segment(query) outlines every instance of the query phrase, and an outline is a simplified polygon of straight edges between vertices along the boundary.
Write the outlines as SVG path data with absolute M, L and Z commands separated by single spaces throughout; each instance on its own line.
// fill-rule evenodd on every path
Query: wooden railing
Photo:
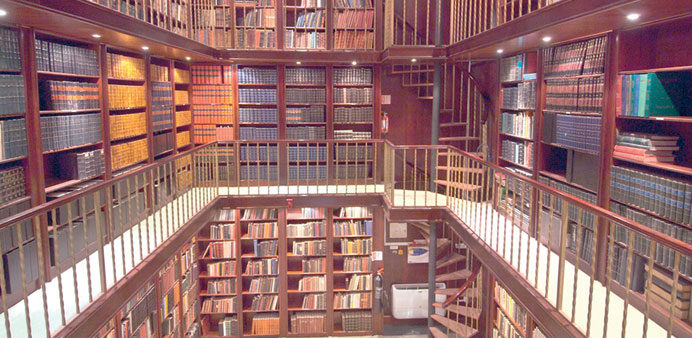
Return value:
M 397 46 L 421 46 L 434 45 L 435 29 L 435 7 L 438 2 L 429 0 L 385 0 L 385 20 L 384 47 Z
M 95 3 L 143 21 L 187 38 L 193 38 L 189 27 L 192 21 L 192 9 L 191 2 L 200 1 L 202 0 L 150 0 L 132 1 L 110 0 L 81 0 Z
M 27 335 L 49 337 L 71 321 L 136 267 L 192 217 L 218 196 L 253 195 L 338 195 L 383 194 L 388 205 L 394 209 L 444 207 L 481 242 L 505 260 L 507 266 L 520 275 L 587 336 L 690 336 L 690 325 L 674 316 L 681 315 L 674 302 L 662 303 L 652 285 L 668 282 L 671 299 L 679 299 L 689 278 L 692 264 L 692 245 L 508 170 L 450 146 L 396 146 L 381 140 L 346 141 L 334 140 L 310 141 L 277 140 L 212 143 L 140 168 L 0 221 L 0 232 L 11 235 L 11 241 L 0 241 L 0 250 L 12 264 L 0 264 L 0 287 L 2 307 L 0 330 L 9 338 Z M 423 173 L 416 173 L 409 169 L 409 162 L 416 163 Z M 304 157 L 290 149 L 305 149 Z M 269 146 L 276 146 L 276 156 L 269 150 Z

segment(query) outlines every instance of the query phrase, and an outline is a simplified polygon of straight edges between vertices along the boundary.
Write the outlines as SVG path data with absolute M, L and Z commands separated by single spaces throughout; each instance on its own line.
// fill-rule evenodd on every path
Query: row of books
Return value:
M 368 291 L 372 290 L 372 274 L 364 274 L 362 275 L 353 275 L 349 278 L 346 278 L 346 289 L 350 291 Z
M 169 82 L 169 68 L 167 67 L 162 66 L 154 64 L 150 64 L 150 80 L 153 82 Z
M 614 165 L 611 169 L 611 198 L 621 202 L 641 208 L 680 224 L 692 225 L 691 213 L 692 205 L 692 185 L 682 180 L 655 175 L 642 171 Z
M 286 237 L 322 237 L 326 235 L 325 230 L 325 225 L 323 221 L 317 222 L 309 222 L 298 224 L 286 224 Z
M 366 107 L 334 107 L 334 123 L 364 122 L 373 122 L 373 108 L 370 106 Z
M 628 75 L 623 75 L 619 83 L 620 89 L 618 93 L 621 97 L 617 111 L 619 115 L 644 117 L 655 116 L 678 116 L 687 103 L 686 98 L 688 94 L 691 77 L 689 72 L 663 72 L 659 73 L 652 73 Z
M 204 313 L 233 313 L 237 312 L 237 304 L 236 297 L 211 297 L 213 298 L 208 298 L 203 301 L 201 311 Z
M 165 83 L 155 82 L 151 83 L 152 93 L 152 99 L 151 104 L 154 106 L 172 106 L 173 102 L 173 98 L 172 87 L 170 83 Z
M 287 67 L 285 71 L 285 81 L 286 85 L 297 84 L 325 84 L 326 80 L 326 72 L 324 68 L 307 68 L 291 67 Z
M 263 223 L 249 223 L 248 228 L 247 236 L 250 238 L 273 238 L 278 237 L 278 227 L 277 222 L 267 222 Z
M 533 143 L 526 141 L 522 141 L 518 142 L 509 140 L 502 140 L 501 147 L 501 157 L 506 160 L 513 163 L 529 167 L 533 167 Z
M 253 293 L 274 293 L 278 292 L 279 288 L 279 281 L 278 277 L 258 277 L 251 280 L 248 292 Z
M 326 48 L 326 35 L 324 32 L 312 31 L 303 31 L 291 29 L 286 29 L 284 35 L 284 46 L 287 48 L 306 48 L 304 49 Z
M 14 166 L 0 169 L 0 203 L 7 203 L 25 196 L 25 172 L 23 166 Z M 3 241 L 3 247 L 7 249 L 10 246 L 5 246 Z M 4 219 L 6 217 L 0 217 L 0 219 Z
M 299 126 L 295 127 L 286 127 L 286 139 L 293 140 L 317 140 L 326 139 L 326 128 L 323 126 Z
M 505 338 L 523 338 L 522 334 L 514 327 L 512 323 L 505 315 L 500 309 L 496 309 L 496 314 L 497 320 L 495 326 L 494 333 L 495 331 L 499 332 L 499 336 Z
M 343 254 L 370 254 L 372 246 L 372 238 L 358 239 L 348 239 L 342 238 L 340 241 L 340 252 Z
M 67 81 L 39 81 L 39 92 L 40 110 L 70 110 L 93 109 L 99 108 L 99 86 L 95 83 L 90 83 Z M 0 76 L 0 88 L 3 93 L 8 93 L 0 95 L 0 104 L 4 103 L 3 108 L 10 110 L 12 113 L 23 112 L 25 108 L 23 76 Z
M 236 27 L 261 27 L 272 28 L 276 26 L 276 10 L 273 8 L 262 8 L 258 9 L 252 9 L 242 12 L 242 15 L 236 17 Z
M 336 166 L 336 170 L 335 174 L 337 179 L 365 179 L 371 177 L 371 166 L 368 164 L 339 164 Z
M 100 114 L 82 114 L 78 115 L 52 116 L 40 116 L 42 147 L 42 151 L 49 151 L 68 148 L 98 142 L 102 140 L 101 127 L 101 118 Z
M 136 163 L 146 160 L 149 157 L 148 152 L 147 141 L 145 138 L 140 140 L 114 145 L 111 148 L 111 157 L 112 169 L 119 169 L 127 166 Z
M 146 118 L 145 113 L 133 113 L 135 114 L 112 115 L 109 116 L 110 122 L 110 132 L 111 140 L 118 140 L 134 136 L 142 135 L 146 133 Z
M 334 2 L 335 7 L 340 8 L 373 8 L 373 1 L 371 0 L 335 0 L 335 4 Z
M 300 214 L 302 218 L 324 218 L 325 216 L 325 209 L 321 208 L 301 208 L 300 210 Z M 292 216 L 287 216 L 289 220 L 294 219 L 290 217 Z
M 213 125 L 196 125 L 194 129 L 194 142 L 197 144 L 201 144 L 218 141 L 217 132 L 217 127 Z
M 167 132 L 165 133 L 157 134 L 153 135 L 153 152 L 154 156 L 158 156 L 167 152 L 172 151 L 175 147 L 175 135 L 171 132 Z
M 685 227 L 657 218 L 653 218 L 646 214 L 635 210 L 623 204 L 617 203 L 611 203 L 610 210 L 633 221 L 688 244 L 692 244 L 692 231 Z M 679 272 L 687 276 L 692 276 L 692 259 L 684 254 L 680 255 L 680 262 L 678 266 L 675 266 L 675 259 L 676 251 L 668 247 L 656 243 L 654 254 L 654 261 L 662 266 L 667 268 L 671 271 L 678 269 Z M 630 236 L 634 236 L 633 241 L 634 245 L 632 249 L 641 254 L 648 257 L 651 249 L 651 240 L 644 236 L 620 226 L 616 225 L 615 231 L 613 235 L 615 241 L 625 244 L 629 243 Z M 623 260 L 622 264 L 616 268 L 623 269 L 622 265 L 626 266 L 626 260 Z M 623 272 L 618 274 L 626 276 Z
M 277 90 L 273 88 L 254 89 L 252 88 L 240 88 L 238 91 L 238 99 L 240 104 L 247 103 L 262 103 L 275 104 L 277 101 Z
M 145 64 L 143 59 L 134 57 L 111 53 L 107 53 L 107 58 L 108 77 L 111 78 L 137 80 L 145 80 Z
M 316 294 L 312 293 L 303 296 L 303 299 L 301 307 L 302 309 L 321 310 L 326 309 L 327 305 L 326 304 L 326 294 L 322 293 Z M 293 327 L 294 332 L 296 327 Z M 319 328 L 320 332 L 323 329 Z
M 372 220 L 365 220 L 363 221 L 335 222 L 334 225 L 334 236 L 372 236 Z
M 372 213 L 370 209 L 365 207 L 344 207 L 339 209 L 338 213 L 338 217 L 347 218 L 368 218 L 372 217 Z
M 278 114 L 276 108 L 239 108 L 239 123 L 276 123 Z
M 523 82 L 511 87 L 506 87 L 502 89 L 502 107 L 506 109 L 535 109 L 536 103 L 535 101 L 536 97 L 536 81 L 531 81 L 527 82 Z
M 197 84 L 192 86 L 192 104 L 197 105 L 233 105 L 233 88 L 229 85 L 205 85 Z M 181 104 L 177 99 L 175 104 Z
M 178 68 L 174 68 L 174 82 L 177 83 L 186 84 L 191 82 L 191 78 L 190 71 L 183 69 Z
M 307 273 L 322 273 L 326 272 L 326 258 L 322 257 L 312 258 L 302 259 L 301 264 L 301 271 Z
M 278 209 L 268 208 L 251 208 L 249 209 L 244 209 L 241 219 L 244 220 L 270 219 L 274 219 L 278 218 Z
M 236 262 L 232 260 L 229 261 L 215 262 L 207 264 L 207 274 L 210 276 L 233 276 L 235 273 Z
M 57 173 L 59 177 L 72 180 L 81 180 L 102 175 L 105 171 L 105 159 L 103 149 L 92 150 L 78 153 L 68 153 L 58 158 L 57 163 L 57 168 L 59 168 L 59 173 Z
M 334 84 L 357 84 L 368 85 L 373 83 L 373 69 L 368 67 L 359 67 L 357 68 L 354 67 L 350 68 L 333 68 L 333 80 Z
M 363 132 L 355 131 L 348 129 L 341 130 L 334 130 L 334 140 L 366 140 L 372 138 L 372 132 Z
M 501 286 L 497 283 L 495 283 L 495 289 L 496 301 L 498 306 L 502 307 L 509 316 L 526 332 L 527 326 L 527 312 L 521 305 L 516 303 L 515 299 Z
M 239 136 L 241 140 L 276 140 L 278 137 L 278 128 L 272 127 L 266 127 L 262 128 L 254 127 L 240 127 L 239 130 L 240 135 Z
M 26 109 L 24 78 L 22 75 L 0 75 L 0 116 L 5 115 L 25 113 Z
M 502 58 L 500 65 L 500 81 L 503 82 L 521 81 L 523 78 L 524 54 L 521 54 L 510 57 Z
M 266 240 L 268 241 L 253 240 L 253 252 L 255 257 L 259 257 L 276 256 L 277 254 L 278 240 Z
M 334 49 L 373 49 L 374 47 L 375 36 L 373 31 L 369 30 L 370 31 L 344 31 L 338 30 L 334 32 Z
M 175 104 L 178 106 L 182 105 L 186 105 L 190 103 L 190 95 L 188 90 L 180 90 L 176 89 L 174 92 Z
M 220 84 L 224 83 L 229 84 L 232 82 L 228 81 L 224 82 L 224 80 L 230 80 L 230 68 L 227 73 L 222 70 L 222 66 L 210 65 L 195 65 L 191 67 L 192 84 Z M 228 78 L 226 75 L 228 73 Z
M 288 17 L 286 25 L 287 26 L 291 27 L 291 23 L 294 23 L 293 27 L 300 28 L 325 28 L 325 20 L 324 10 L 318 10 L 310 11 L 300 10 L 302 11 L 296 12 L 297 16 L 293 22 Z M 292 11 L 288 11 L 287 14 L 288 15 L 295 12 Z
M 189 145 L 191 142 L 191 136 L 190 131 L 181 131 L 176 134 L 176 145 L 180 148 Z
M 157 106 L 151 108 L 152 112 L 153 132 L 174 128 L 173 127 L 173 113 L 172 107 L 168 106 Z
M 286 124 L 296 124 L 308 122 L 325 122 L 325 106 L 311 106 L 307 107 L 287 107 L 285 112 L 286 116 Z
M 236 47 L 241 48 L 266 48 L 270 49 L 276 47 L 276 33 L 274 30 L 258 29 L 237 29 L 236 32 Z
M 193 119 L 195 125 L 202 124 L 233 124 L 233 106 L 205 106 L 195 105 L 193 110 L 194 114 Z
M 210 229 L 209 233 L 210 239 L 223 240 L 231 240 L 235 239 L 235 224 L 213 224 L 208 228 Z M 222 214 L 218 220 L 232 220 L 232 216 L 231 219 L 227 219 L 228 217 L 226 210 L 230 211 L 231 214 L 234 215 L 235 211 L 231 209 L 223 209 L 220 211 L 224 213 Z
M 326 90 L 323 88 L 286 88 L 286 96 L 285 100 L 287 104 L 299 104 L 322 103 L 326 103 Z
M 344 259 L 343 272 L 370 272 L 372 263 L 370 257 L 347 257 Z
M 217 27 L 232 27 L 232 20 L 233 16 L 232 15 L 231 8 L 215 8 L 214 11 L 214 25 Z
M 239 328 L 238 320 L 237 316 L 227 316 L 223 318 L 225 319 L 220 320 L 218 324 L 218 332 L 219 336 L 238 336 Z
M 67 45 L 60 43 L 38 39 L 35 40 L 36 63 L 38 72 L 46 72 L 65 73 L 92 76 L 98 76 L 99 72 L 98 59 L 96 50 Z M 14 69 L 19 69 L 19 66 Z
M 18 31 L 10 28 L 0 27 L 0 69 L 21 69 L 21 55 L 19 47 L 19 40 Z
M 18 119 L 0 120 L 0 160 L 8 159 L 25 156 L 27 155 L 27 144 L 25 120 L 23 117 Z
M 680 137 L 675 135 L 662 135 L 636 132 L 632 133 L 626 132 L 618 132 L 616 140 L 616 144 L 613 155 L 614 156 L 647 163 L 666 162 L 672 163 L 675 159 L 674 153 L 680 150 L 678 144 Z
M 326 255 L 327 248 L 327 244 L 326 240 L 314 240 L 312 241 L 294 242 L 293 244 L 292 251 L 293 255 L 309 255 L 311 256 Z
M 213 258 L 235 258 L 235 242 L 211 242 L 207 247 L 204 254 L 204 257 Z
M 323 180 L 327 178 L 327 165 L 289 165 L 288 170 L 288 179 L 293 181 L 310 180 Z
M 374 28 L 374 10 L 364 11 L 360 10 L 356 11 L 346 10 L 347 11 L 336 12 L 334 18 L 334 28 L 339 29 L 370 29 Z
M 323 0 L 301 0 L 299 1 L 295 1 L 294 4 L 296 7 L 309 8 L 324 8 L 325 6 L 325 1 Z
M 506 134 L 512 135 L 525 138 L 533 139 L 533 112 L 522 112 L 520 113 L 502 113 L 500 120 L 500 132 Z
M 600 152 L 600 139 L 601 117 L 581 116 L 563 114 L 543 113 L 543 141 L 547 143 L 556 144 L 585 151 Z
M 277 70 L 274 68 L 267 68 L 245 67 L 238 67 L 238 84 L 277 84 Z
M 333 103 L 359 103 L 368 104 L 373 102 L 373 93 L 372 88 L 334 88 L 334 93 Z
M 597 204 L 597 199 L 596 194 L 582 190 L 561 182 L 542 176 L 540 176 L 538 181 L 560 191 L 561 191 L 595 205 Z M 594 229 L 596 218 L 593 213 L 586 211 L 581 211 L 581 225 L 590 229 Z M 570 204 L 568 210 L 568 220 L 576 223 L 579 222 L 580 207 Z M 552 209 L 558 213 L 562 211 L 562 200 L 554 197 L 553 200 Z M 545 209 L 550 208 L 551 204 L 550 194 L 542 193 L 542 203 Z M 530 197 L 528 189 L 523 194 L 523 196 L 527 201 Z M 508 186 L 512 187 L 513 183 L 508 180 Z
M 245 145 L 240 147 L 240 161 L 269 161 L 276 162 L 278 157 L 278 146 L 262 145 Z M 268 209 L 248 209 L 251 210 L 270 210 Z M 246 210 L 246 214 L 248 213 Z
M 349 309 L 370 308 L 372 305 L 372 296 L 369 292 L 367 293 L 334 293 L 334 309 Z
M 278 335 L 280 331 L 280 313 L 257 313 L 252 317 L 252 321 L 250 333 L 253 335 Z
M 324 146 L 289 146 L 288 151 L 288 161 L 327 161 L 327 148 Z
M 300 279 L 298 285 L 298 291 L 326 291 L 327 287 L 326 276 L 307 276 Z
M 279 295 L 256 295 L 252 300 L 251 306 L 248 310 L 257 311 L 274 311 L 278 310 L 279 300 Z
M 594 77 L 575 79 L 564 79 L 550 80 L 546 81 L 546 109 L 570 112 L 602 113 L 603 107 L 604 77 Z
M 345 332 L 368 332 L 372 330 L 372 311 L 343 311 L 342 314 L 342 327 Z
M 607 42 L 607 37 L 603 36 L 566 45 L 549 48 L 544 50 L 544 77 L 560 77 L 584 75 L 604 73 L 605 63 L 605 54 Z
M 146 98 L 144 86 L 117 85 L 109 84 L 108 87 L 108 93 L 109 109 L 123 109 L 145 107 L 146 105 Z
M 244 274 L 249 275 L 274 275 L 278 274 L 278 258 L 267 258 L 269 259 L 252 260 L 247 263 Z
M 128 306 L 124 307 L 129 310 L 123 317 L 120 324 L 121 332 L 123 337 L 150 337 L 156 330 L 154 326 L 153 316 L 156 310 L 157 306 L 155 289 L 152 288 L 140 298 L 138 297 L 133 298 L 130 302 L 133 303 L 132 307 Z

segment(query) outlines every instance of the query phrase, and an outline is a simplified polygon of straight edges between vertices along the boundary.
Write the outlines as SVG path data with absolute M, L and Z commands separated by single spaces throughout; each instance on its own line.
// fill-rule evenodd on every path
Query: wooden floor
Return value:
M 392 200 L 394 206 L 416 207 L 451 205 L 454 212 L 483 240 L 492 247 L 531 282 L 543 294 L 547 294 L 547 298 L 554 306 L 557 293 L 558 256 L 543 244 L 539 244 L 516 226 L 509 224 L 504 217 L 485 204 L 473 203 L 463 206 L 460 202 L 435 193 L 396 189 Z M 170 220 L 168 229 L 161 229 L 154 226 L 153 217 L 164 217 L 178 208 L 179 203 L 187 203 L 192 192 L 188 192 L 104 247 L 106 288 L 110 287 L 132 269 L 158 245 L 184 224 L 185 220 Z M 593 297 L 590 332 L 592 337 L 642 337 L 644 315 L 631 305 L 628 310 L 626 335 L 622 335 L 622 316 L 625 302 L 611 291 L 609 298 L 608 321 L 604 323 L 607 289 L 596 281 L 593 286 Z M 360 185 L 356 186 L 325 186 L 224 188 L 218 189 L 219 195 L 236 196 L 240 195 L 343 194 L 364 194 L 384 192 L 384 185 Z M 586 333 L 589 299 L 590 277 L 581 271 L 577 271 L 577 288 L 573 288 L 575 269 L 568 261 L 565 271 L 565 291 L 563 307 L 559 310 L 569 318 L 572 312 L 573 290 L 576 290 L 576 326 Z M 76 315 L 74 270 L 77 274 L 77 286 L 80 308 L 88 304 L 89 287 L 86 259 L 61 274 L 66 321 Z M 32 337 L 46 337 L 42 292 L 39 290 L 28 296 Z M 57 277 L 46 284 L 46 292 L 48 296 L 50 330 L 54 331 L 62 325 L 58 303 L 59 295 Z M 28 337 L 24 302 L 20 302 L 9 310 L 12 338 Z M 91 273 L 91 292 L 94 299 L 102 293 L 97 254 L 93 253 L 89 258 Z M 666 337 L 666 330 L 649 320 L 647 337 Z M 0 337 L 5 337 L 5 321 L 0 319 Z M 141 251 L 138 239 L 141 232 L 143 244 Z M 497 229 L 490 230 L 490 224 L 497 224 Z M 470 214 L 463 210 L 481 210 Z M 536 281 L 536 269 L 538 269 L 538 280 Z M 520 256 L 528 259 L 517 260 Z

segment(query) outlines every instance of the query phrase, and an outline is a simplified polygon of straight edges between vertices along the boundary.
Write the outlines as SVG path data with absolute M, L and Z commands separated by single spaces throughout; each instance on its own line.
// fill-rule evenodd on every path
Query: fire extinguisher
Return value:
M 386 112 L 382 112 L 381 119 L 381 133 L 385 134 L 388 133 L 389 125 L 389 119 Z
M 375 300 L 373 305 L 373 309 L 374 313 L 382 313 L 383 287 L 383 274 L 384 268 L 379 268 L 374 281 Z

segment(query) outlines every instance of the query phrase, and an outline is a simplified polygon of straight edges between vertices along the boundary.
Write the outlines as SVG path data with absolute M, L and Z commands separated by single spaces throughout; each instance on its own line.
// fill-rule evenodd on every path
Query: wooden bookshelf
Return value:
M 375 48 L 375 29 L 376 25 L 375 8 L 372 0 L 356 1 L 351 2 L 342 0 L 327 0 L 331 2 L 332 12 L 332 19 L 333 49 L 338 50 L 369 50 Z
M 284 27 L 283 38 L 285 49 L 327 49 L 327 34 L 326 30 L 327 18 L 326 0 L 283 0 L 283 23 Z

